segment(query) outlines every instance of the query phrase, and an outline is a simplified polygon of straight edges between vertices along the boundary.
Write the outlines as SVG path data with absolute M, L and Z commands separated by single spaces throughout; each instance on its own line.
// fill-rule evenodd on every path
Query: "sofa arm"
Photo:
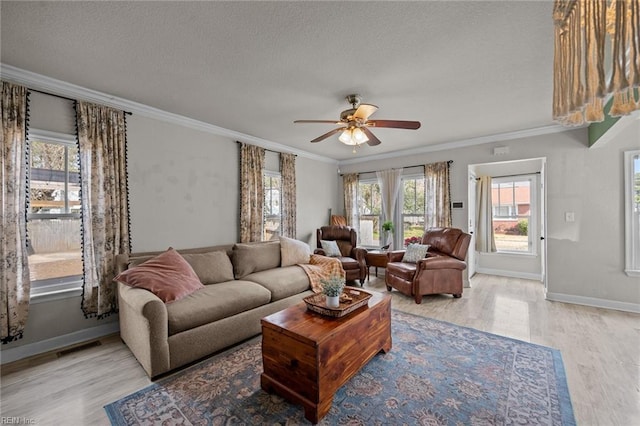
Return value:
M 434 256 L 432 257 L 427 257 L 418 261 L 417 264 L 417 268 L 420 270 L 449 269 L 455 269 L 462 270 L 466 269 L 466 263 L 455 258 L 447 256 Z
M 168 340 L 168 317 L 165 304 L 154 294 L 144 289 L 133 288 L 118 282 L 118 292 L 120 331 L 121 338 L 127 345 L 150 377 L 154 377 L 170 370 L 170 356 Z
M 388 262 L 401 262 L 403 258 L 406 251 L 407 250 L 394 250 L 396 251 L 392 251 L 388 252 L 388 258 L 389 258 Z

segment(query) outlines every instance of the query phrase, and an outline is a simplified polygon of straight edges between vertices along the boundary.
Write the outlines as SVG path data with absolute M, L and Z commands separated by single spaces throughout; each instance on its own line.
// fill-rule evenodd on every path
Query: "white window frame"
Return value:
M 625 203 L 625 272 L 629 277 L 640 277 L 640 212 L 634 212 L 635 208 L 634 204 L 634 160 L 640 156 L 640 150 L 624 152 L 624 185 L 625 189 L 624 193 Z
M 498 250 L 493 254 L 504 254 L 524 256 L 537 256 L 538 252 L 536 241 L 536 235 L 538 235 L 538 201 L 537 197 L 538 177 L 537 173 L 513 176 L 492 178 L 492 184 L 497 183 L 514 182 L 526 180 L 529 180 L 530 184 L 530 204 L 528 230 L 528 251 L 503 250 Z M 514 203 L 517 211 L 517 204 Z
M 31 281 L 30 299 L 32 303 L 38 303 L 80 295 L 83 285 L 82 275 L 71 276 Z M 77 146 L 77 140 L 75 135 L 53 132 L 37 129 L 30 129 L 28 137 L 29 144 L 35 141 L 75 147 Z M 80 214 L 72 213 L 62 213 L 58 214 L 46 213 L 45 214 L 27 212 L 27 219 L 51 219 L 75 217 L 80 218 Z M 31 167 L 31 162 L 29 157 L 29 172 Z M 68 194 L 64 194 L 67 200 Z M 77 238 L 82 239 L 81 234 Z

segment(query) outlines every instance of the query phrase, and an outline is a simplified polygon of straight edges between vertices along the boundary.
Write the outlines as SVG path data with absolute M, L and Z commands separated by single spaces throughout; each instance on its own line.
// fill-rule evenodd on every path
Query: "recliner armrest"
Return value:
M 354 247 L 351 251 L 351 257 L 355 259 L 361 264 L 366 264 L 366 256 L 367 250 L 363 248 L 358 247 Z
M 434 256 L 432 257 L 427 257 L 417 262 L 418 269 L 421 270 L 448 269 L 453 269 L 462 270 L 466 269 L 466 263 L 457 259 L 453 257 L 445 256 Z
M 389 263 L 390 262 L 401 262 L 403 258 L 406 251 L 407 250 L 394 250 L 396 251 L 392 251 L 388 252 Z

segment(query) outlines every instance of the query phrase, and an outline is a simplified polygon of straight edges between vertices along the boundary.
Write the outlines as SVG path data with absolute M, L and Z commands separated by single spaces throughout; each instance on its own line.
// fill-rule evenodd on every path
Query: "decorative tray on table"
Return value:
M 303 299 L 306 304 L 308 309 L 314 312 L 327 316 L 338 318 L 346 315 L 367 304 L 369 299 L 372 297 L 372 294 L 363 290 L 346 287 L 340 297 L 339 307 L 335 308 L 329 307 L 326 304 L 326 298 L 324 294 L 316 294 L 308 296 Z

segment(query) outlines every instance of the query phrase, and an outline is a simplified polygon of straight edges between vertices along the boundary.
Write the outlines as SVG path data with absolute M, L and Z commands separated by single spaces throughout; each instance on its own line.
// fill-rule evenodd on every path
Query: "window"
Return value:
M 626 236 L 625 241 L 625 271 L 628 276 L 640 277 L 640 151 L 630 151 L 624 153 L 625 187 L 625 232 Z
M 424 233 L 425 223 L 425 180 L 423 175 L 410 177 L 403 177 L 403 209 L 402 213 L 403 231 L 403 235 L 404 247 L 411 243 L 415 243 L 420 242 Z
M 281 212 L 280 208 L 281 204 L 281 176 L 279 173 L 271 172 L 264 172 L 264 199 L 263 222 L 263 241 L 266 241 L 278 238 L 280 236 L 281 222 Z
M 492 180 L 492 199 L 493 225 L 497 252 L 529 253 L 534 255 L 535 249 L 533 242 L 533 228 L 535 224 L 531 213 L 534 200 L 534 176 L 516 176 L 518 177 L 496 178 Z
M 381 243 L 380 239 L 381 231 L 381 227 L 382 199 L 379 184 L 376 179 L 358 181 L 358 188 L 357 201 L 359 222 L 358 244 L 369 247 L 380 247 Z
M 82 271 L 81 239 L 79 154 L 75 136 L 32 131 L 29 138 L 29 206 L 27 217 L 29 264 L 33 295 L 75 288 L 79 288 Z

